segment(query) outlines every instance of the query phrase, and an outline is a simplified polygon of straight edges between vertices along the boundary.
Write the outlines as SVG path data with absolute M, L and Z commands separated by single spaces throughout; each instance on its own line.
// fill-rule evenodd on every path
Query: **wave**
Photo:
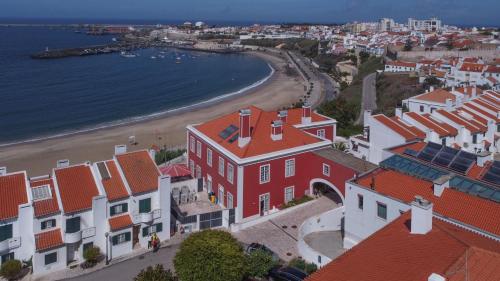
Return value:
M 267 64 L 270 69 L 270 74 L 258 81 L 250 85 L 236 91 L 218 96 L 192 104 L 162 111 L 157 112 L 146 115 L 138 116 L 105 123 L 91 127 L 78 130 L 68 131 L 48 136 L 39 137 L 18 141 L 6 143 L 0 143 L 0 147 L 4 147 L 16 145 L 42 141 L 74 135 L 86 133 L 104 129 L 127 125 L 128 125 L 171 115 L 175 113 L 179 113 L 194 109 L 197 109 L 209 106 L 217 102 L 241 95 L 257 87 L 262 85 L 270 79 L 274 75 L 275 71 L 271 64 Z

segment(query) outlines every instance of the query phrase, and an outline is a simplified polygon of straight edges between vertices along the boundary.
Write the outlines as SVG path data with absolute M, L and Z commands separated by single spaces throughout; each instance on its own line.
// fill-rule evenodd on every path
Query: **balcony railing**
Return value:
M 81 241 L 82 239 L 91 237 L 95 236 L 96 230 L 96 228 L 94 227 L 90 227 L 73 233 L 65 233 L 65 243 L 76 243 Z
M 152 211 L 147 213 L 136 213 L 133 217 L 134 223 L 151 223 L 154 219 L 158 219 L 161 218 L 161 209 L 156 209 Z
M 0 242 L 0 252 L 11 250 L 16 248 L 20 247 L 21 243 L 21 237 L 13 237 Z

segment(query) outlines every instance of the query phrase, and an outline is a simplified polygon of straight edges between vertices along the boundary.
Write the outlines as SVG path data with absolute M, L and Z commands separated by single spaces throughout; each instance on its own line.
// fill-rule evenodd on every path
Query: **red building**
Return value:
M 307 105 L 302 108 L 276 112 L 266 112 L 254 106 L 201 124 L 187 126 L 188 166 L 196 178 L 203 178 L 206 189 L 210 192 L 214 192 L 218 202 L 226 208 L 236 208 L 236 222 L 249 217 L 266 215 L 270 210 L 275 210 L 294 198 L 299 198 L 312 192 L 313 185 L 317 183 L 328 185 L 335 190 L 343 202 L 344 183 L 357 173 L 366 170 L 366 166 L 359 164 L 365 162 L 340 152 L 340 157 L 334 156 L 331 147 L 336 135 L 336 121 L 332 119 L 314 112 Z

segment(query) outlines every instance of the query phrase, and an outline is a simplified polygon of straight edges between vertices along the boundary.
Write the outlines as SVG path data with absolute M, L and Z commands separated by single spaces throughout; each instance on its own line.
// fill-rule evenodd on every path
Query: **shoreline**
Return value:
M 292 104 L 304 95 L 303 87 L 305 83 L 300 76 L 290 76 L 285 73 L 285 68 L 289 63 L 287 59 L 268 52 L 247 52 L 247 54 L 257 56 L 266 61 L 275 71 L 265 81 L 245 91 L 236 91 L 225 95 L 210 99 L 194 107 L 190 106 L 180 111 L 175 111 L 139 121 L 62 136 L 28 142 L 0 146 L 0 166 L 6 166 L 9 171 L 27 170 L 30 176 L 35 176 L 50 173 L 57 160 L 64 159 L 69 159 L 72 164 L 109 159 L 113 156 L 115 144 L 128 144 L 128 137 L 134 135 L 139 144 L 128 148 L 134 150 L 149 148 L 153 145 L 170 147 L 178 147 L 185 146 L 185 127 L 189 124 L 195 124 L 221 116 L 250 105 L 255 105 L 267 110 L 276 110 Z

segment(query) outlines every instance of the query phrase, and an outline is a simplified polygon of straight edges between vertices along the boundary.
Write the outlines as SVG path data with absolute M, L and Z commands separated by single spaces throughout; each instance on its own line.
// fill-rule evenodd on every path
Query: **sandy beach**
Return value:
M 128 137 L 134 135 L 138 144 L 133 146 L 129 146 L 129 150 L 136 150 L 146 148 L 150 148 L 153 144 L 171 147 L 184 146 L 186 135 L 185 127 L 189 124 L 194 124 L 206 121 L 253 104 L 266 110 L 275 110 L 296 102 L 304 93 L 304 82 L 300 76 L 290 76 L 285 73 L 285 68 L 287 61 L 273 55 L 258 52 L 251 54 L 261 57 L 270 63 L 275 70 L 274 75 L 266 82 L 240 95 L 201 108 L 131 124 L 51 139 L 29 143 L 0 147 L 0 166 L 6 166 L 9 171 L 27 170 L 29 176 L 37 176 L 50 173 L 57 160 L 64 159 L 69 159 L 71 164 L 109 159 L 113 156 L 115 144 L 128 144 Z

